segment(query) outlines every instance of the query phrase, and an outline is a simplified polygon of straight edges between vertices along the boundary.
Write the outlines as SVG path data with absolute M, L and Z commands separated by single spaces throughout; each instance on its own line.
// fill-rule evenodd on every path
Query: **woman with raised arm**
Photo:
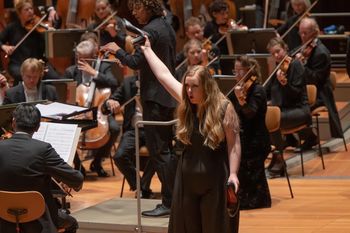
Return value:
M 184 144 L 184 151 L 179 161 L 177 170 L 168 233 L 202 233 L 233 232 L 238 229 L 239 217 L 238 213 L 234 218 L 229 218 L 226 206 L 226 183 L 233 183 L 237 192 L 239 185 L 237 174 L 239 166 L 241 153 L 240 149 L 239 122 L 235 111 L 231 103 L 220 91 L 215 81 L 204 66 L 194 66 L 185 73 L 182 84 L 176 80 L 168 69 L 155 54 L 150 46 L 149 41 L 141 48 L 154 74 L 160 82 L 179 103 L 177 114 L 179 121 L 177 127 L 177 139 Z

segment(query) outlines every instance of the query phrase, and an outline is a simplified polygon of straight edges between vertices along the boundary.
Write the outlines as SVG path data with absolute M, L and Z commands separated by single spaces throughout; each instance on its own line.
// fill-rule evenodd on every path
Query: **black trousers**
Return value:
M 174 184 L 176 169 L 176 160 L 175 156 L 172 152 L 173 126 L 146 126 L 145 124 L 144 128 L 145 132 L 146 146 L 150 154 L 150 157 L 162 185 L 161 189 L 162 199 L 162 204 L 169 208 L 171 207 L 172 193 Z M 174 108 L 166 107 L 151 101 L 147 101 L 142 103 L 143 111 L 143 119 L 146 121 L 171 121 L 174 117 Z
M 122 137 L 114 158 L 115 163 L 118 168 L 125 177 L 131 189 L 132 190 L 136 190 L 137 186 L 136 185 L 136 178 L 135 155 L 136 151 L 135 140 L 135 131 L 132 127 L 132 129 L 128 130 L 123 133 Z M 148 160 L 145 163 L 143 170 L 143 175 L 141 179 L 141 191 L 150 191 L 150 186 L 151 180 L 154 174 L 155 174 L 155 170 L 152 162 Z M 140 130 L 139 143 L 140 147 L 145 146 L 145 139 L 144 132 L 142 129 Z

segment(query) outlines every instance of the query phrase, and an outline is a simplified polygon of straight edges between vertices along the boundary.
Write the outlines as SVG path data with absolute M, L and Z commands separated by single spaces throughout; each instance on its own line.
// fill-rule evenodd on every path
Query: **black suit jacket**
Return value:
M 3 105 L 17 103 L 26 102 L 26 100 L 24 90 L 22 83 L 19 83 L 19 84 L 7 90 L 6 90 L 4 99 L 3 104 Z M 56 89 L 54 86 L 47 84 L 42 84 L 41 91 L 42 89 L 42 98 L 43 100 L 56 101 L 58 100 Z
M 40 224 L 36 221 L 26 224 L 22 224 L 21 228 L 28 230 L 28 232 L 39 232 L 42 227 L 45 232 L 51 232 L 50 230 L 53 226 L 52 221 L 57 227 L 57 216 L 58 212 L 56 204 L 51 194 L 51 177 L 68 185 L 73 188 L 80 188 L 83 181 L 83 175 L 78 171 L 69 166 L 57 153 L 50 144 L 37 140 L 31 138 L 29 134 L 16 133 L 9 139 L 0 141 L 0 190 L 13 191 L 29 191 L 31 190 L 40 192 L 44 196 L 49 212 L 45 213 L 41 219 Z M 2 219 L 0 222 L 0 232 L 7 232 L 5 233 L 15 232 L 15 224 L 10 224 Z M 49 219 L 51 215 L 52 220 Z
M 176 101 L 165 89 L 159 82 L 150 68 L 140 48 L 137 48 L 133 55 L 129 54 L 120 48 L 116 54 L 117 58 L 125 65 L 140 72 L 140 94 L 143 102 L 150 101 L 154 102 L 166 107 L 173 108 L 176 106 Z M 171 26 L 166 21 L 164 17 L 153 17 L 142 29 L 148 33 L 152 48 L 157 55 L 168 68 L 174 76 L 175 74 L 176 40 L 175 33 Z
M 94 79 L 97 88 L 110 88 L 113 92 L 118 85 L 118 84 L 117 80 L 113 75 L 111 67 L 111 64 L 107 62 L 102 62 L 100 66 L 98 77 Z M 76 81 L 78 85 L 82 83 L 82 71 L 80 71 L 76 65 L 71 65 L 73 66 L 68 67 L 65 71 L 63 78 L 68 79 L 72 79 Z
M 337 109 L 335 103 L 334 97 L 330 80 L 331 61 L 330 52 L 319 39 L 316 46 L 312 51 L 310 56 L 307 60 L 305 67 L 306 79 L 307 84 L 312 84 L 316 85 L 317 89 L 317 101 L 314 108 L 320 106 L 324 105 L 328 108 L 331 136 L 337 138 L 343 138 L 343 133 Z

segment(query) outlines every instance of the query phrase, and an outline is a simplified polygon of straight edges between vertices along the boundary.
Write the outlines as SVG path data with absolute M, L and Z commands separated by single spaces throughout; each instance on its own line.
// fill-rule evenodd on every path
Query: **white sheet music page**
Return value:
M 50 122 L 41 122 L 39 130 L 35 134 L 34 132 L 33 138 L 39 140 L 44 141 L 51 144 L 52 146 L 64 161 L 71 165 L 73 161 L 78 142 L 80 134 L 81 129 L 77 125 L 73 124 L 52 123 Z
M 54 103 L 46 104 L 37 104 L 36 106 L 39 110 L 43 118 L 44 117 L 55 118 L 59 118 L 65 115 L 71 114 L 75 112 L 79 112 L 87 109 L 88 108 L 72 105 L 64 104 L 56 102 L 52 102 Z

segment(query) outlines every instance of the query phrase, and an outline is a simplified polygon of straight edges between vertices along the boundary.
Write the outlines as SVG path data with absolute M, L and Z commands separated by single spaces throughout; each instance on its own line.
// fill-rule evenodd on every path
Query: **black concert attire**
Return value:
M 20 72 L 20 68 L 24 60 L 28 58 L 35 58 L 39 59 L 46 60 L 44 56 L 45 50 L 45 44 L 44 35 L 34 30 L 23 42 L 9 57 L 8 71 L 10 75 L 14 78 L 14 85 L 18 84 L 18 82 L 22 80 Z M 15 20 L 15 21 L 6 26 L 6 27 L 0 34 L 0 47 L 7 44 L 14 46 L 26 35 L 28 31 L 22 26 L 19 20 Z M 47 64 L 48 72 L 44 75 L 43 79 L 58 79 L 61 77 L 59 75 L 48 62 Z
M 136 152 L 135 143 L 135 130 L 134 125 L 138 119 L 142 117 L 140 109 L 136 109 L 137 105 L 135 100 L 134 100 L 126 105 L 125 105 L 123 113 L 123 124 L 122 131 L 123 133 L 121 138 L 116 152 L 114 156 L 114 160 L 116 165 L 121 172 L 125 177 L 130 187 L 130 189 L 134 191 L 137 188 L 136 181 L 135 152 Z M 136 84 L 137 78 L 136 76 L 130 76 L 132 77 L 125 78 L 123 83 L 112 95 L 109 99 L 116 100 L 122 105 L 127 101 L 132 98 L 137 94 L 138 88 Z M 143 175 L 141 179 L 141 187 L 142 193 L 144 197 L 151 193 L 150 186 L 151 180 L 154 174 L 155 174 L 155 170 L 152 163 L 145 161 L 143 171 Z M 140 147 L 145 146 L 145 137 L 143 128 L 140 128 L 139 132 L 140 134 L 139 139 Z
M 246 96 L 246 104 L 240 105 L 233 91 L 228 97 L 233 104 L 240 120 L 241 130 L 240 136 L 241 144 L 241 160 L 238 174 L 238 178 L 240 182 L 239 195 L 240 205 L 240 209 L 250 209 L 271 207 L 271 198 L 269 188 L 266 177 L 265 172 L 264 162 L 270 151 L 270 142 L 269 133 L 266 127 L 265 119 L 267 108 L 267 98 L 264 88 L 259 84 L 256 81 L 251 87 Z
M 193 131 L 190 140 L 191 144 L 184 146 L 184 150 L 182 154 L 179 158 L 176 176 L 173 199 L 170 216 L 168 233 L 218 233 L 233 232 L 234 228 L 238 227 L 239 214 L 234 218 L 229 218 L 226 206 L 226 185 L 229 174 L 229 170 L 227 144 L 225 140 L 214 150 L 204 145 L 204 138 L 199 131 L 199 120 L 194 113 L 194 122 Z M 228 101 L 223 101 L 220 113 L 223 120 L 227 107 Z
M 129 54 L 121 49 L 117 51 L 116 56 L 123 64 L 128 66 L 133 69 L 139 70 L 140 86 L 140 93 L 143 111 L 143 120 L 148 121 L 168 121 L 174 119 L 174 112 L 176 105 L 175 100 L 158 81 L 151 70 L 140 48 L 137 48 L 133 54 Z M 146 141 L 146 145 L 158 176 L 162 184 L 161 190 L 162 198 L 162 203 L 165 207 L 170 208 L 171 203 L 175 172 L 174 164 L 176 160 L 170 152 L 173 137 L 172 126 L 144 126 Z M 149 21 L 142 29 L 148 33 L 152 48 L 157 55 L 169 69 L 175 75 L 176 35 L 173 28 L 169 25 L 164 17 L 157 16 L 153 16 Z
M 266 87 L 267 96 L 270 101 L 272 106 L 278 106 L 281 111 L 281 119 L 280 128 L 286 129 L 293 128 L 297 126 L 305 123 L 310 124 L 311 122 L 310 108 L 308 103 L 308 99 L 306 87 L 306 80 L 305 71 L 301 63 L 297 60 L 293 60 L 290 64 L 286 74 L 287 82 L 285 86 L 281 85 L 276 77 L 276 73 Z M 271 135 L 272 144 L 276 146 L 277 150 L 282 151 L 284 146 L 284 143 L 273 135 Z
M 102 29 L 99 30 L 100 34 L 100 46 L 102 46 L 110 42 L 116 42 L 119 46 L 123 48 L 125 47 L 125 43 L 124 38 L 126 37 L 126 33 L 124 25 L 119 17 L 115 17 L 110 20 L 115 20 L 116 22 L 115 29 L 116 27 L 117 35 L 114 37 L 112 37 L 109 32 L 103 29 L 103 26 L 101 27 Z M 104 21 L 102 20 L 96 20 L 96 22 L 91 23 L 93 24 L 88 25 L 87 30 L 92 31 Z
M 19 83 L 19 84 L 5 91 L 5 96 L 4 98 L 3 105 L 17 103 L 25 102 L 29 102 L 41 100 L 57 101 L 58 99 L 57 93 L 55 87 L 49 84 L 39 84 L 39 86 L 36 93 L 35 92 L 35 97 L 32 98 L 34 99 L 29 99 L 22 82 Z
M 317 89 L 317 94 L 316 105 L 312 106 L 312 110 L 320 106 L 326 106 L 328 110 L 331 136 L 335 138 L 343 138 L 343 133 L 338 113 L 336 106 L 331 84 L 330 79 L 331 61 L 330 52 L 318 38 L 317 40 L 316 47 L 314 47 L 305 65 L 305 75 L 307 84 L 312 84 L 316 85 Z
M 349 78 L 350 76 L 350 36 L 348 36 L 347 42 L 347 46 L 346 61 L 346 67 Z
M 99 170 L 100 172 L 102 167 L 101 165 L 103 157 L 108 157 L 110 153 L 111 149 L 115 142 L 120 132 L 120 127 L 114 118 L 111 114 L 108 118 L 110 137 L 107 143 L 100 148 L 94 151 L 94 159 L 90 166 L 91 170 L 96 171 L 99 176 L 107 176 L 104 171 L 100 175 Z M 96 88 L 110 88 L 112 93 L 117 87 L 118 85 L 117 79 L 113 75 L 111 69 L 111 64 L 108 62 L 102 62 L 99 69 L 97 77 L 92 78 L 96 84 Z M 82 71 L 78 69 L 77 65 L 74 65 L 67 68 L 62 78 L 70 79 L 74 79 L 78 85 L 90 82 L 92 77 L 88 75 L 85 76 Z
M 290 51 L 293 50 L 301 45 L 302 43 L 299 33 L 299 29 L 298 26 L 294 26 L 290 31 L 284 38 L 284 40 L 288 46 L 288 47 Z M 288 18 L 286 22 L 277 29 L 277 31 L 280 35 L 281 36 L 299 19 L 300 15 L 294 15 L 289 18 Z
M 46 203 L 46 211 L 39 221 L 34 221 L 26 223 L 21 223 L 20 227 L 23 232 L 32 233 L 36 232 L 48 233 L 57 232 L 56 227 L 69 226 L 65 232 L 71 233 L 76 232 L 78 225 L 75 219 L 69 215 L 63 216 L 61 211 L 58 215 L 58 207 L 51 193 L 51 177 L 55 178 L 57 181 L 61 181 L 70 187 L 78 189 L 82 186 L 83 178 L 82 174 L 71 167 L 60 157 L 50 144 L 38 140 L 32 139 L 31 135 L 23 132 L 17 132 L 9 139 L 0 141 L 0 189 L 8 191 L 39 191 L 43 196 Z M 16 227 L 14 223 L 10 223 L 0 218 L 0 232 L 12 233 L 16 232 Z
M 209 22 L 205 25 L 204 32 L 204 37 L 207 38 L 211 37 L 211 40 L 214 44 L 224 35 L 219 32 L 219 29 L 220 25 L 219 25 L 213 20 Z M 220 60 L 220 68 L 222 72 L 222 74 L 232 74 L 232 61 L 228 60 Z M 219 54 L 226 55 L 230 54 L 229 53 L 227 46 L 227 42 L 224 38 L 217 46 L 219 49 Z

